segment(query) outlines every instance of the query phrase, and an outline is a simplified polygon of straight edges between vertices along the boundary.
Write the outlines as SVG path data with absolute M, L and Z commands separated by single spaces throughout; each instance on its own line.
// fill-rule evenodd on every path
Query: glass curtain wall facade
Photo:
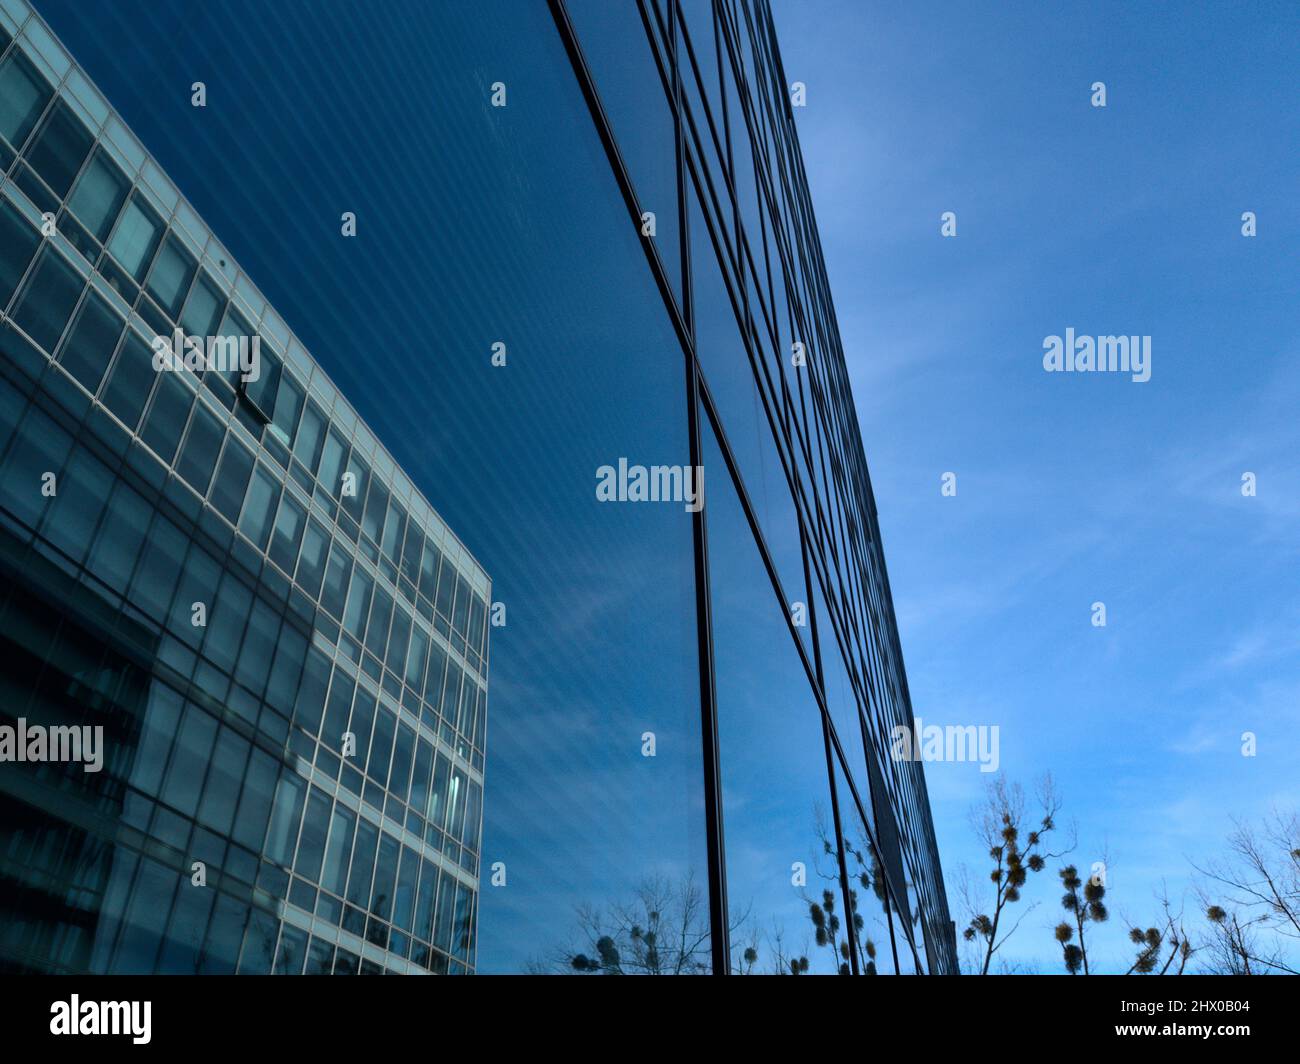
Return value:
M 714 968 L 884 973 L 957 972 L 956 952 L 921 764 L 892 759 L 890 736 L 913 718 L 871 486 L 792 114 L 799 89 L 782 68 L 772 15 L 764 0 L 638 0 L 615 13 L 591 0 L 552 3 L 634 221 L 654 212 L 657 233 L 644 247 L 686 354 L 693 458 L 705 468 L 709 502 L 696 519 L 699 586 L 702 675 Z M 778 840 L 794 855 L 810 852 L 798 840 L 812 832 L 812 867 L 792 862 L 809 886 L 795 895 L 774 884 L 770 863 L 752 858 Z M 810 920 L 814 949 L 791 948 L 799 935 L 760 947 L 753 914 L 788 932 Z M 625 22 L 616 45 L 586 30 L 613 19 Z M 661 143 L 647 147 L 647 108 L 661 112 Z M 632 80 L 653 81 L 663 100 L 652 104 Z M 649 62 L 626 62 L 648 44 Z
M 3 501 L 13 585 L 2 631 L 15 650 L 6 705 L 68 723 L 83 712 L 114 721 L 113 763 L 99 776 L 2 765 L 3 964 L 27 970 L 401 971 L 907 974 L 956 972 L 955 947 L 921 765 L 890 758 L 890 730 L 913 720 L 872 492 L 771 15 L 764 0 L 498 0 L 472 5 L 393 0 L 358 17 L 354 6 L 124 0 L 102 5 L 109 35 L 73 0 L 38 5 L 83 72 L 21 0 L 0 0 L 5 432 Z M 259 334 L 279 384 L 132 372 L 126 352 L 174 321 L 192 331 Z M 600 469 L 621 464 L 703 469 L 704 508 L 599 498 Z M 236 623 L 202 639 L 189 626 L 195 586 L 231 581 Z M 191 73 L 229 69 L 231 27 L 238 27 L 240 68 L 275 76 L 217 80 L 205 114 L 190 108 Z M 168 93 L 150 91 L 138 72 L 179 56 Z M 493 744 L 484 747 L 487 629 L 492 628 Z M 207 854 L 218 887 L 192 891 L 189 868 Z M 365 484 L 358 503 L 332 488 L 344 471 Z M 333 743 L 347 730 L 369 736 L 349 758 Z M 229 246 L 277 305 L 276 315 L 226 251 Z M 357 240 L 337 238 L 343 210 L 356 210 Z M 60 469 L 58 497 L 40 496 L 41 472 Z M 451 516 L 479 566 L 424 501 Z M 47 208 L 59 232 L 41 238 Z
M 486 724 L 488 578 L 41 22 L 18 3 L 0 9 L 0 309 L 0 495 L 2 724 L 30 736 L 43 727 L 102 727 L 102 765 L 9 760 L 0 771 L 0 969 L 12 972 L 239 973 L 472 972 L 474 964 Z M 214 368 L 158 373 L 151 341 L 180 327 L 190 336 L 259 337 L 260 371 L 254 381 Z

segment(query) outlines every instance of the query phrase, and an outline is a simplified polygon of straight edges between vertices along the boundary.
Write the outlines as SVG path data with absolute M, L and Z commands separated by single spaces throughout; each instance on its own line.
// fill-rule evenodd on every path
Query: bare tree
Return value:
M 1085 881 L 1081 879 L 1075 865 L 1069 865 L 1058 871 L 1066 891 L 1061 900 L 1062 908 L 1072 917 L 1074 924 L 1064 921 L 1055 927 L 1055 937 L 1062 946 L 1065 968 L 1071 974 L 1090 974 L 1086 937 L 1086 926 L 1091 923 L 1102 923 L 1109 919 L 1109 914 L 1104 902 L 1106 890 L 1103 873 L 1096 872 Z
M 623 975 L 701 974 L 710 971 L 710 936 L 707 906 L 703 891 L 688 874 L 680 883 L 656 876 L 645 879 L 630 901 L 601 907 L 584 905 L 577 910 L 582 944 L 575 948 L 554 951 L 551 957 L 530 967 L 535 972 Z
M 1059 853 L 1046 851 L 1044 839 L 1055 830 L 1060 804 L 1050 775 L 1044 776 L 1036 788 L 1036 796 L 1041 814 L 1033 830 L 1027 830 L 1026 800 L 1022 788 L 1000 775 L 988 786 L 983 803 L 971 811 L 972 828 L 986 846 L 993 865 L 989 878 L 994 886 L 992 905 L 986 907 L 968 874 L 963 880 L 963 892 L 970 923 L 963 933 L 966 942 L 980 942 L 978 965 L 980 974 L 987 975 L 996 955 L 1035 906 L 1028 906 L 1010 927 L 1006 927 L 1007 907 L 1020 901 L 1029 873 L 1042 871 L 1048 860 L 1059 857 L 1074 844 Z
M 1161 924 L 1142 929 L 1131 923 L 1129 934 L 1130 940 L 1139 947 L 1135 960 L 1125 974 L 1135 974 L 1182 975 L 1195 950 L 1185 928 L 1182 908 L 1175 914 L 1166 892 L 1160 895 L 1162 914 Z
M 1237 821 L 1229 838 L 1229 858 L 1196 868 L 1207 881 L 1200 889 L 1200 898 L 1211 927 L 1207 945 L 1213 971 L 1231 974 L 1266 974 L 1276 972 L 1300 974 L 1293 956 L 1296 942 L 1300 942 L 1300 815 L 1274 811 L 1259 828 Z

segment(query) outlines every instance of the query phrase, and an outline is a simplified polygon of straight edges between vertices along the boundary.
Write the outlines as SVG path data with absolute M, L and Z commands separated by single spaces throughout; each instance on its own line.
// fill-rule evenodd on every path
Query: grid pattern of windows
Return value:
M 686 882 L 645 908 L 654 921 L 676 902 L 688 942 L 672 971 L 955 972 L 955 949 L 921 766 L 889 757 L 890 729 L 914 722 L 871 488 L 770 12 L 765 0 L 560 0 L 510 9 L 497 36 L 466 29 L 480 17 L 463 5 L 395 5 L 377 40 L 417 23 L 430 49 L 402 61 L 474 69 L 514 34 L 536 43 L 499 116 L 477 99 L 410 137 L 438 144 L 425 203 L 402 202 L 410 234 L 444 224 L 444 201 L 463 208 L 436 255 L 406 246 L 385 282 L 428 267 L 455 307 L 441 307 L 452 340 L 473 343 L 485 318 L 531 353 L 530 381 L 547 377 L 549 347 L 574 353 L 592 387 L 542 392 L 560 425 L 518 402 L 516 463 L 560 495 L 517 494 L 520 535 L 491 540 L 515 587 L 533 586 L 533 631 L 501 644 L 515 684 L 498 683 L 495 719 L 511 721 L 492 845 L 526 871 L 479 929 L 489 582 L 174 187 L 22 0 L 0 0 L 0 471 L 5 573 L 14 581 L 0 631 L 18 661 L 10 704 L 37 718 L 108 714 L 122 748 L 79 813 L 42 800 L 60 781 L 29 772 L 22 801 L 43 813 L 3 827 L 0 858 L 19 915 L 0 960 L 17 969 L 311 972 L 474 971 L 479 958 L 550 950 L 561 970 L 606 970 L 619 948 L 632 966 L 643 936 L 573 954 L 555 931 L 580 903 L 614 904 L 640 874 L 683 868 Z M 676 447 L 707 472 L 708 507 L 683 519 L 553 505 L 588 457 Z M 259 338 L 262 364 L 256 380 L 220 367 L 154 373 L 150 340 L 178 329 L 190 337 Z M 495 415 L 459 366 L 409 366 L 422 389 L 456 384 L 447 433 L 493 461 L 511 450 L 472 423 Z M 652 574 L 635 611 L 605 610 L 590 630 L 580 625 L 617 569 Z M 620 278 L 598 297 L 535 281 L 536 274 L 585 276 L 578 255 Z M 627 760 L 619 734 L 630 719 L 671 737 L 655 760 Z M 384 293 L 328 277 L 359 320 Z M 574 218 L 542 175 L 559 184 L 580 176 L 584 217 Z M 394 424 L 414 427 L 413 405 L 384 384 L 369 398 L 395 407 Z M 331 49 L 295 23 L 304 41 L 296 76 Z M 587 334 L 566 322 L 614 307 L 621 316 Z M 397 295 L 385 308 L 411 334 L 422 324 Z M 192 860 L 210 865 L 210 892 L 185 887 Z M 478 171 L 495 173 L 477 201 L 461 187 Z M 791 887 L 790 860 L 808 862 L 809 889 Z M 81 892 L 56 920 L 41 900 Z M 492 470 L 502 499 L 526 477 Z M 483 276 L 514 278 L 504 302 Z M 446 265 L 482 253 L 479 274 Z M 532 570 L 510 557 L 537 548 Z M 278 204 L 270 176 L 258 196 Z
M 97 971 L 472 971 L 480 853 L 486 716 L 488 579 L 26 5 L 6 0 L 0 11 L 0 475 L 5 573 L 13 579 L 2 635 L 18 651 L 30 630 L 60 632 L 29 683 L 15 670 L 5 717 L 50 717 L 69 686 L 94 689 L 82 661 L 100 657 L 86 629 L 109 631 L 97 670 L 117 684 L 81 713 L 120 717 L 126 754 L 107 769 L 92 803 L 101 817 L 119 809 L 119 831 L 88 812 L 63 824 L 7 818 L 1 854 L 6 872 L 23 867 L 26 890 L 63 891 L 57 869 L 83 869 L 70 882 L 111 897 L 120 925 L 91 927 L 16 917 L 0 952 L 8 966 Z M 190 337 L 258 338 L 261 360 L 256 380 L 214 367 L 158 372 L 153 341 L 179 330 Z M 209 866 L 211 891 L 187 890 L 175 872 L 198 860 Z M 64 589 L 60 614 L 47 617 L 40 597 L 52 585 Z
M 874 502 L 795 128 L 790 85 L 782 68 L 771 13 L 766 0 L 636 0 L 613 11 L 594 0 L 550 0 L 635 225 L 655 212 L 658 233 L 643 245 L 687 354 L 693 393 L 698 394 L 697 437 L 716 439 L 715 464 L 732 485 L 754 535 L 774 597 L 770 608 L 785 620 L 824 723 L 829 793 L 845 912 L 855 912 L 861 900 L 851 888 L 855 848 L 870 848 L 865 864 L 883 871 L 879 892 L 894 920 L 898 971 L 956 972 L 955 936 L 947 906 L 922 766 L 889 756 L 891 729 L 914 723 Z M 711 819 L 711 875 L 714 969 L 742 970 L 726 918 L 728 862 L 720 840 L 735 835 L 728 805 L 728 679 L 722 666 L 727 634 L 716 583 L 700 587 L 704 661 L 715 660 L 704 688 L 706 735 L 716 734 L 718 778 L 706 780 Z M 878 972 L 850 927 L 845 970 Z M 736 542 L 705 549 L 706 568 L 729 569 Z M 646 101 L 647 80 L 657 82 L 664 106 Z M 714 541 L 712 526 L 699 517 L 701 541 Z M 796 603 L 807 610 L 808 624 L 798 624 Z

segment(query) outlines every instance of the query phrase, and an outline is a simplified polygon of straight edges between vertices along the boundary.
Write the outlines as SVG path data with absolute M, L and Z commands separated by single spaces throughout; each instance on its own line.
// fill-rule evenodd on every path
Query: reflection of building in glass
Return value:
M 890 760 L 888 733 L 912 717 L 875 507 L 770 14 L 764 0 L 568 0 L 494 7 L 390 0 L 355 34 L 353 4 L 283 5 L 269 26 L 255 0 L 201 6 L 158 0 L 126 36 L 100 34 L 78 0 L 40 0 L 43 13 L 253 277 L 275 280 L 274 301 L 392 453 L 383 452 L 84 77 L 33 21 L 0 72 L 4 231 L 6 443 L 3 490 L 21 573 L 3 630 L 32 664 L 5 678 L 49 704 L 112 717 L 119 749 L 101 777 L 0 776 L 52 795 L 35 826 L 31 792 L 6 786 L 3 866 L 19 931 L 0 941 L 6 963 L 50 953 L 65 967 L 193 967 L 396 970 L 914 973 L 957 968 L 922 764 Z M 148 336 L 172 325 L 192 335 L 259 333 L 265 365 L 256 382 L 143 371 Z M 139 88 L 139 72 L 171 49 L 182 8 L 195 68 L 219 68 L 234 25 L 248 66 L 277 76 L 210 92 L 207 113 Z M 597 500 L 599 469 L 704 467 L 706 506 Z M 480 852 L 487 581 L 411 486 L 455 518 L 511 612 L 493 636 L 493 749 Z M 188 623 L 195 584 L 219 588 L 202 644 Z M 20 491 L 60 447 L 58 499 Z M 200 896 L 179 879 L 195 859 L 221 870 L 219 886 Z M 349 762 L 332 743 L 355 720 L 372 736 Z M 395 750 L 406 772 L 359 773 L 377 748 Z M 84 890 L 76 911 L 49 899 L 74 879 Z M 334 869 L 362 869 L 371 894 L 362 898 Z M 359 474 L 360 502 L 333 489 L 347 471 Z M 55 212 L 60 236 L 39 241 L 40 212 Z M 356 210 L 358 237 L 338 238 L 341 211 Z M 227 580 L 240 624 L 218 616 Z
M 72 762 L 0 764 L 0 970 L 64 972 L 472 971 L 474 965 L 486 708 L 486 576 L 49 33 L 34 17 L 20 31 L 7 4 L 0 16 L 0 160 L 7 173 L 0 196 L 0 407 L 3 594 L 0 603 L 4 689 L 0 725 L 102 727 L 105 763 L 98 773 Z M 259 373 L 156 372 L 150 341 L 181 326 L 189 336 L 260 337 Z

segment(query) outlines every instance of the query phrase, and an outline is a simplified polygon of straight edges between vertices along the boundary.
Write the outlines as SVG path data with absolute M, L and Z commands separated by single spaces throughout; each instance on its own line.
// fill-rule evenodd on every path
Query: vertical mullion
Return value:
M 712 966 L 714 975 L 730 975 L 730 952 L 720 760 L 712 631 L 706 507 L 701 506 L 692 516 L 701 719 Z M 684 129 L 682 118 L 683 96 L 677 42 L 678 0 L 669 0 L 669 51 L 672 73 L 678 216 L 684 311 L 691 340 L 691 350 L 686 353 L 685 365 L 689 460 L 694 469 L 702 469 L 702 446 L 700 426 L 698 364 L 694 354 L 696 339 L 696 320 L 691 267 Z

